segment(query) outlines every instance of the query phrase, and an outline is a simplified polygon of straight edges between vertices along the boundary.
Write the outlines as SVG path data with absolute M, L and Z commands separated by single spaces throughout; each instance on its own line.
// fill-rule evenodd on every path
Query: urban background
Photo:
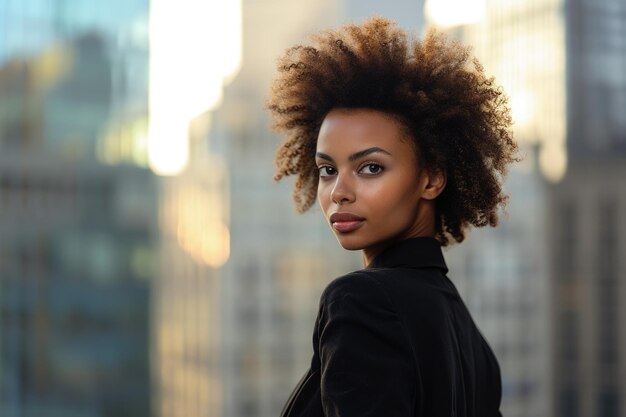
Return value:
M 511 196 L 507 214 L 497 228 L 473 231 L 465 243 L 445 251 L 451 277 L 500 360 L 503 378 L 503 414 L 508 417 L 626 417 L 626 3 L 622 0 L 221 0 L 0 0 L 0 417 L 277 417 L 291 390 L 310 363 L 312 329 L 321 291 L 332 278 L 361 266 L 360 255 L 340 249 L 317 208 L 298 216 L 290 201 L 291 182 L 273 183 L 273 157 L 280 140 L 271 130 L 264 106 L 277 58 L 284 49 L 316 31 L 379 14 L 419 36 L 432 25 L 473 46 L 474 53 L 508 93 L 524 161 L 512 169 L 505 186 Z

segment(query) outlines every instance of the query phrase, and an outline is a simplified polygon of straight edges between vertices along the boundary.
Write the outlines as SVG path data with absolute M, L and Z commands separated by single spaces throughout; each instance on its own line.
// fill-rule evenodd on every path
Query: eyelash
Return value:
M 366 175 L 372 176 L 377 175 L 384 171 L 385 168 L 379 163 L 372 161 L 368 161 L 361 165 L 361 166 L 358 171 L 360 172 L 366 167 L 376 166 L 379 170 L 378 172 L 367 174 Z
M 370 176 L 375 176 L 383 172 L 385 168 L 379 163 L 371 161 L 368 161 L 360 166 L 357 172 L 361 173 L 361 172 L 365 167 L 369 167 L 376 166 L 379 170 L 377 172 L 363 175 Z M 329 174 L 323 175 L 323 169 L 330 169 L 336 171 L 335 167 L 328 165 L 322 165 L 318 167 L 319 173 L 321 178 L 328 177 L 335 174 Z
M 319 172 L 319 176 L 322 177 L 327 177 L 333 175 L 331 174 L 322 175 L 322 171 L 325 169 L 330 169 L 335 170 L 335 168 L 329 165 L 322 165 L 318 167 Z

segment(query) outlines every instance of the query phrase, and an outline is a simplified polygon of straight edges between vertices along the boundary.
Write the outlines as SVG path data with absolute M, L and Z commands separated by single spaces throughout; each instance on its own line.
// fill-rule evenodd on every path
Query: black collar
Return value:
M 445 262 L 439 241 L 432 237 L 416 237 L 400 241 L 387 248 L 373 259 L 373 260 L 366 268 L 406 267 L 419 268 L 441 268 L 445 273 L 449 271 Z

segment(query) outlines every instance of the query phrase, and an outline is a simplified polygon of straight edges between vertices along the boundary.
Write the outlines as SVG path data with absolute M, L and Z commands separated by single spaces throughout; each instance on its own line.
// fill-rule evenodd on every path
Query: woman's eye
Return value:
M 325 177 L 334 175 L 336 172 L 336 171 L 333 167 L 325 165 L 319 167 L 319 171 L 320 177 Z
M 384 168 L 380 165 L 375 163 L 368 163 L 361 168 L 360 171 L 362 173 L 371 175 L 380 173 L 383 169 Z

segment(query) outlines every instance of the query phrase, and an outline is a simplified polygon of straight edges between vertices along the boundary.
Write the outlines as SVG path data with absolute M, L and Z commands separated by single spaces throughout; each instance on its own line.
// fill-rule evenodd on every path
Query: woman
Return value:
M 312 364 L 287 401 L 281 416 L 361 417 L 366 416 L 485 417 L 500 416 L 501 383 L 498 362 L 478 330 L 447 273 L 441 247 L 462 242 L 469 226 L 498 225 L 497 208 L 507 203 L 501 185 L 509 163 L 516 161 L 517 147 L 509 130 L 511 121 L 503 92 L 485 75 L 479 63 L 469 57 L 468 49 L 432 31 L 420 42 L 408 39 L 405 33 L 385 18 L 373 18 L 361 25 L 351 25 L 315 36 L 311 45 L 291 47 L 281 59 L 268 106 L 274 118 L 274 127 L 287 136 L 276 156 L 278 180 L 287 175 L 297 175 L 293 197 L 299 212 L 307 210 L 317 197 L 324 215 L 342 248 L 363 251 L 364 268 L 333 280 L 323 292 L 313 335 Z

